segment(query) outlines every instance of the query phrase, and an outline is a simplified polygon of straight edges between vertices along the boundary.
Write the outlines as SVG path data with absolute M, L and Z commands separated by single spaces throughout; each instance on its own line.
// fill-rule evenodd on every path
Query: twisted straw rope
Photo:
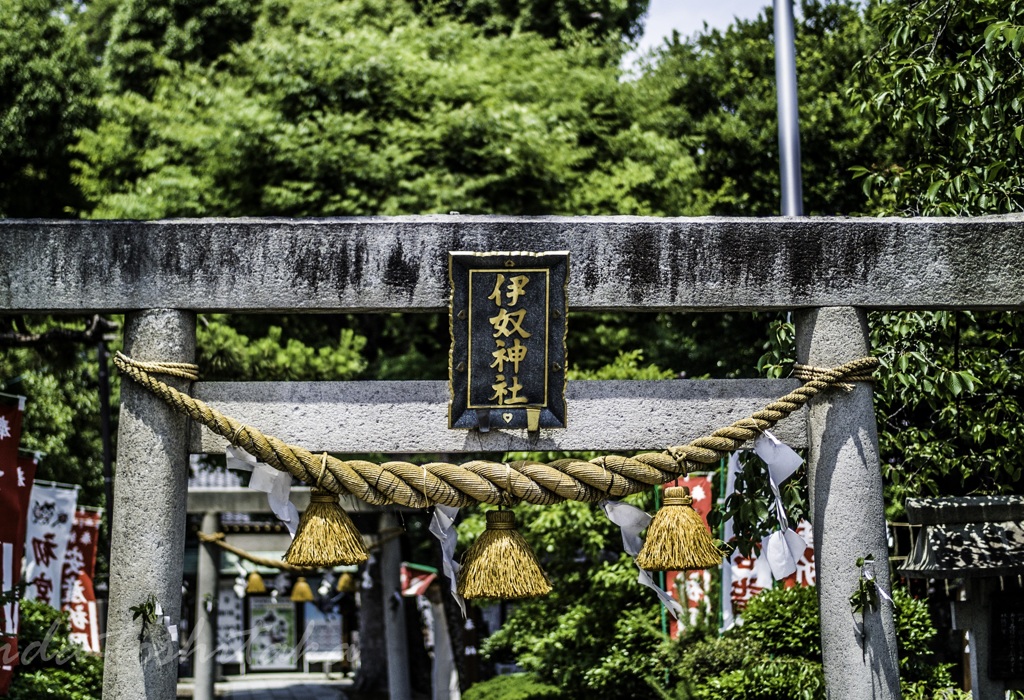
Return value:
M 793 367 L 791 376 L 806 382 L 807 381 L 820 378 L 826 376 L 830 369 L 796 363 Z M 845 382 L 834 385 L 846 392 L 852 391 L 854 387 L 851 382 L 871 382 L 875 381 L 870 370 L 845 377 Z
M 163 372 L 163 363 L 139 363 L 118 352 L 113 361 L 120 371 L 169 405 L 260 460 L 308 484 L 314 484 L 333 493 L 349 493 L 372 505 L 398 504 L 413 508 L 425 508 L 435 504 L 462 507 L 478 502 L 508 506 L 520 501 L 543 505 L 569 500 L 595 502 L 610 497 L 619 498 L 685 475 L 691 466 L 712 464 L 794 412 L 818 394 L 877 367 L 878 359 L 867 356 L 832 369 L 821 369 L 802 386 L 751 415 L 688 444 L 630 457 L 611 455 L 590 460 L 564 459 L 545 464 L 531 461 L 504 463 L 473 461 L 464 464 L 436 463 L 420 465 L 404 462 L 373 463 L 360 460 L 341 460 L 331 456 L 316 455 L 301 447 L 289 445 L 225 415 L 152 376 L 151 372 Z M 195 366 L 170 365 L 180 378 L 195 379 Z
M 258 565 L 294 573 L 308 573 L 317 569 L 294 566 L 281 559 L 273 559 L 259 556 L 228 543 L 225 539 L 225 533 L 221 532 L 209 534 L 201 531 L 196 534 L 201 542 L 214 544 L 227 551 L 233 553 L 240 558 Z
M 273 559 L 260 556 L 228 543 L 224 532 L 210 533 L 200 531 L 196 533 L 201 542 L 213 544 L 229 552 L 233 553 L 240 558 L 263 567 L 276 569 L 292 573 L 306 574 L 322 570 L 322 568 L 312 568 L 295 566 L 282 559 Z M 384 544 L 403 535 L 405 531 L 399 527 L 380 532 L 380 537 L 366 549 L 373 550 L 379 548 Z

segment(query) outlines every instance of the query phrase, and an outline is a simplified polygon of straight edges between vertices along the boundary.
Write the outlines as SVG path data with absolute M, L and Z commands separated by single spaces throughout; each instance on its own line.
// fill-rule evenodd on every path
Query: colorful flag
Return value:
M 69 613 L 70 639 L 89 652 L 100 653 L 96 600 L 93 584 L 99 533 L 103 511 L 92 511 L 79 508 L 76 512 L 64 560 L 62 575 L 63 609 Z
M 63 564 L 76 509 L 78 489 L 53 486 L 42 487 L 37 482 L 32 488 L 27 516 L 27 525 L 25 543 L 26 598 L 39 600 L 57 609 L 61 608 L 61 588 Z
M 417 565 L 413 565 L 403 562 L 400 569 L 400 585 L 403 597 L 412 597 L 426 594 L 428 588 L 437 579 L 437 573 L 428 571 L 418 570 Z
M 25 482 L 25 476 L 18 466 L 18 452 L 25 401 L 22 397 L 5 397 L 0 397 L 0 513 L 4 514 L 0 519 L 0 602 L 0 695 L 6 694 L 18 659 L 17 652 L 18 605 L 15 590 L 19 581 L 21 568 L 20 548 L 23 541 L 19 537 L 24 519 L 20 484 Z

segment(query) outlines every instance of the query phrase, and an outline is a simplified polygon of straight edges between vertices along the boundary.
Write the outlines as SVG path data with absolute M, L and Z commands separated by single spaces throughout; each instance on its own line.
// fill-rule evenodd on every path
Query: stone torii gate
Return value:
M 0 220 L 0 310 L 7 313 L 125 313 L 125 353 L 142 361 L 193 362 L 196 312 L 442 312 L 448 304 L 447 253 L 454 250 L 571 251 L 569 302 L 574 311 L 670 311 L 795 310 L 799 362 L 830 367 L 867 355 L 867 309 L 1024 309 L 1024 216 L 961 219 L 779 218 L 769 219 L 529 218 L 434 216 L 319 220 L 242 219 L 139 222 Z M 670 382 L 580 382 L 568 384 L 569 426 L 566 430 L 469 432 L 446 429 L 447 385 L 443 382 L 349 382 L 306 384 L 196 384 L 192 393 L 272 435 L 320 452 L 449 452 L 529 450 L 652 450 L 701 436 L 754 410 L 798 385 L 795 380 L 681 380 Z M 818 397 L 800 418 L 780 424 L 779 434 L 793 446 L 808 448 L 825 674 L 830 698 L 899 698 L 897 651 L 891 608 L 865 616 L 863 645 L 848 603 L 860 575 L 855 559 L 870 554 L 880 563 L 888 557 L 871 387 L 860 382 L 852 392 Z M 175 623 L 180 607 L 189 451 L 221 452 L 223 443 L 195 428 L 137 385 L 124 382 L 118 444 L 104 697 L 132 700 L 174 698 L 177 664 L 140 654 L 138 625 L 129 609 L 153 594 Z M 881 566 L 878 583 L 888 591 L 888 571 Z

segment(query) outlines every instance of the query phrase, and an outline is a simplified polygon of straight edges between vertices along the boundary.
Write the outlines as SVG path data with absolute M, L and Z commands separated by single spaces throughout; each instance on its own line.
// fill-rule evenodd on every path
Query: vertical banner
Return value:
M 694 570 L 690 571 L 666 571 L 666 589 L 680 604 L 688 616 L 680 620 L 669 619 L 669 636 L 675 640 L 686 626 L 696 626 L 702 612 L 706 615 L 711 613 L 709 593 L 711 582 L 711 572 L 707 570 Z M 680 486 L 689 488 L 694 507 L 709 530 L 708 517 L 713 505 L 712 480 L 707 476 L 688 475 L 664 486 Z
M 97 553 L 97 544 L 102 517 L 102 510 L 87 510 L 79 508 L 76 512 L 64 560 L 62 575 L 63 610 L 69 612 L 70 640 L 90 652 L 99 653 L 100 649 L 96 602 L 93 583 Z
M 38 483 L 33 485 L 29 503 L 25 544 L 26 598 L 38 600 L 57 609 L 61 608 L 61 580 L 65 554 L 73 523 L 78 493 L 77 488 L 62 488 L 54 486 L 41 487 Z
M 20 484 L 25 482 L 25 475 L 18 470 L 18 451 L 24 407 L 24 397 L 0 397 L 0 514 L 0 572 L 0 695 L 6 694 L 17 662 L 17 639 L 18 617 L 17 599 L 15 590 L 19 581 L 21 567 L 19 534 L 24 517 Z

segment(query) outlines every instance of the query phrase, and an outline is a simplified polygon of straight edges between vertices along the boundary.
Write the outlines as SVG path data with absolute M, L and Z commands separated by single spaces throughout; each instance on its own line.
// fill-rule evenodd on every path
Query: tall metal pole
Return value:
M 774 0 L 774 30 L 778 123 L 778 135 L 780 158 L 781 200 L 781 215 L 786 216 L 803 216 L 800 140 L 795 55 L 795 36 L 792 0 Z

